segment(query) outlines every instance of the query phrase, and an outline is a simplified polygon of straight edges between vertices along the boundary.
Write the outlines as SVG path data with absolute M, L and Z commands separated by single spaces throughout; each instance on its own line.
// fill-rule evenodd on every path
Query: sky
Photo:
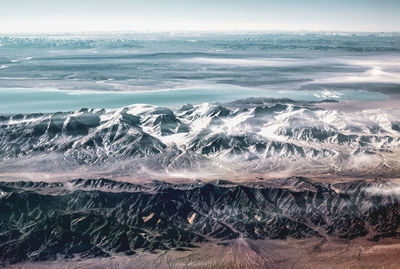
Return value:
M 72 32 L 95 31 L 223 31 L 266 31 L 270 30 L 299 31 L 305 30 L 314 31 L 332 31 L 391 32 L 400 31 L 400 0 L 252 0 L 115 0 L 0 0 L 0 32 L 4 33 L 17 32 Z

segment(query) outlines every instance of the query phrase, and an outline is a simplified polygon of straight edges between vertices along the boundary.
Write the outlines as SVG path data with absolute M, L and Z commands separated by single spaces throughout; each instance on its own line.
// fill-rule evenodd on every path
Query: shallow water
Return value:
M 283 98 L 289 98 L 300 101 L 320 101 L 325 99 L 346 100 L 383 100 L 387 98 L 385 95 L 375 92 L 353 91 L 280 91 L 249 89 L 230 86 L 222 86 L 217 88 L 192 88 L 175 90 L 137 92 L 107 92 L 85 91 L 72 91 L 45 89 L 24 89 L 18 88 L 4 89 L 0 89 L 0 113 L 54 112 L 59 111 L 73 111 L 82 108 L 116 108 L 126 106 L 133 104 L 149 104 L 163 106 L 173 106 L 188 103 L 195 104 L 207 102 L 228 102 L 243 98 L 254 97 Z
M 138 103 L 161 105 L 177 105 L 185 103 L 226 102 L 248 97 L 269 97 L 316 101 L 324 99 L 347 100 L 383 100 L 388 96 L 396 98 L 400 90 L 400 34 L 339 34 L 335 33 L 275 34 L 165 34 L 118 34 L 88 35 L 6 36 L 0 37 L 0 113 L 40 112 L 74 110 L 83 107 L 118 107 Z

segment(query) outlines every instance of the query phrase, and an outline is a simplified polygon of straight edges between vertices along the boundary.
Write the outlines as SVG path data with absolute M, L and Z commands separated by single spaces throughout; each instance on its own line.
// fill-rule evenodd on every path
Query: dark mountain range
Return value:
M 357 181 L 338 183 L 320 183 L 300 177 L 287 178 L 239 184 L 224 180 L 207 183 L 199 181 L 183 184 L 177 184 L 155 181 L 143 184 L 136 184 L 105 179 L 75 180 L 64 182 L 0 182 L 0 260 L 2 264 L 32 261 L 66 259 L 78 256 L 86 258 L 111 256 L 116 254 L 133 255 L 138 251 L 151 252 L 170 249 L 190 251 L 206 241 L 221 244 L 228 240 L 244 238 L 257 240 L 272 239 L 331 237 L 350 239 L 365 237 L 374 242 L 386 237 L 395 237 L 399 236 L 400 220 L 400 208 L 398 196 L 400 185 L 385 180 Z

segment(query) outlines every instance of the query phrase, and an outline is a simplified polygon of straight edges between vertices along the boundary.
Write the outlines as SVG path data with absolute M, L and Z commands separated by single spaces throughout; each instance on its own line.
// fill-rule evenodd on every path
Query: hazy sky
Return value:
M 0 0 L 0 32 L 46 32 L 130 30 L 138 31 L 191 30 L 325 30 L 354 31 L 400 31 L 400 0 L 251 0 L 96 0 Z

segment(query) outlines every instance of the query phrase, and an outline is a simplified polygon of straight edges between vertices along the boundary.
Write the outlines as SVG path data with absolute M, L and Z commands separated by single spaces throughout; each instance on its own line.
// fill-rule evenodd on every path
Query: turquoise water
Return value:
M 288 98 L 305 101 L 317 101 L 325 99 L 346 100 L 381 100 L 387 97 L 400 99 L 400 34 L 369 34 L 335 35 L 320 33 L 231 34 L 227 33 L 211 34 L 122 34 L 98 35 L 21 35 L 0 36 L 0 113 L 48 112 L 77 110 L 83 107 L 94 108 L 113 108 L 140 103 L 168 106 L 189 103 L 196 104 L 206 102 L 226 102 L 249 97 Z
M 383 100 L 387 97 L 381 93 L 360 91 L 280 91 L 276 91 L 244 88 L 242 87 L 223 86 L 219 87 L 190 88 L 175 90 L 132 92 L 111 92 L 63 90 L 47 89 L 42 89 L 4 88 L 0 89 L 0 113 L 6 114 L 11 113 L 45 112 L 68 111 L 73 111 L 84 107 L 89 108 L 116 108 L 126 106 L 133 104 L 149 104 L 163 106 L 170 106 L 179 105 L 187 103 L 196 104 L 206 102 L 228 102 L 243 98 L 254 97 L 283 98 L 290 98 L 294 100 L 305 101 L 319 101 L 324 99 L 347 100 Z

